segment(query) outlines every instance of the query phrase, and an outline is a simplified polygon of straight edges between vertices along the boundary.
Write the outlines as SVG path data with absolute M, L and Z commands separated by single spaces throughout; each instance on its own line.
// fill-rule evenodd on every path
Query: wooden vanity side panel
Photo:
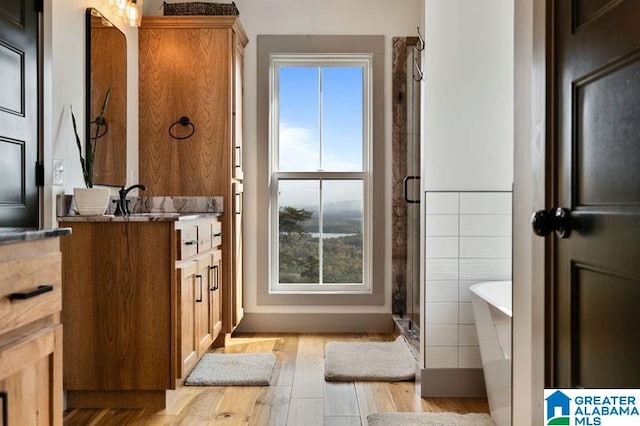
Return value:
M 171 330 L 175 312 L 171 299 L 175 289 L 174 274 L 175 236 L 171 222 L 92 223 L 68 222 L 60 225 L 73 228 L 73 233 L 61 241 L 63 256 L 63 321 L 65 334 L 64 357 L 64 376 L 65 390 L 163 390 L 172 387 L 172 366 L 171 349 L 176 340 Z

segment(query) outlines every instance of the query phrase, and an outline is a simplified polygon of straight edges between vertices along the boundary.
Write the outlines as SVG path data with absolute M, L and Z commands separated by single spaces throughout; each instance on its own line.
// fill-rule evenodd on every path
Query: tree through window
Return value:
M 370 57 L 366 55 L 332 56 L 282 56 L 274 55 L 272 59 L 271 92 L 271 133 L 272 161 L 271 165 L 272 247 L 276 255 L 272 256 L 271 291 L 362 291 L 370 288 L 368 276 L 370 201 L 369 184 L 370 120 L 371 112 Z

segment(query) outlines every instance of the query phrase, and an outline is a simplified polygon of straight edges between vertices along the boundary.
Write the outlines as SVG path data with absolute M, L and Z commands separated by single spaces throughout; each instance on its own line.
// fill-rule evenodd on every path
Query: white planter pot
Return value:
M 74 198 L 77 209 L 80 215 L 87 216 L 95 216 L 104 215 L 107 208 L 110 196 L 110 188 L 74 188 Z

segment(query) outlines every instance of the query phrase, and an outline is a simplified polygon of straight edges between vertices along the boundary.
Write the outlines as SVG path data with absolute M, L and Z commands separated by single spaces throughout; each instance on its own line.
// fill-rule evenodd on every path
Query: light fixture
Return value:
M 143 0 L 129 0 L 128 3 L 127 15 L 126 18 L 130 26 L 135 27 L 139 27 L 141 24 L 142 15 L 143 11 Z
M 104 5 L 112 8 L 114 13 L 123 18 L 126 23 L 133 27 L 140 27 L 143 11 L 143 0 L 103 0 Z
M 117 12 L 119 16 L 125 16 L 128 2 L 127 0 L 116 0 L 116 6 Z

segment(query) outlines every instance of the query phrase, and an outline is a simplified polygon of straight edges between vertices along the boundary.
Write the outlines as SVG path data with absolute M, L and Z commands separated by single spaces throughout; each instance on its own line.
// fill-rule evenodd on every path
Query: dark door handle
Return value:
M 213 289 L 214 290 L 218 290 L 219 288 L 219 269 L 218 265 L 214 265 L 213 268 L 215 271 L 215 285 Z
M 213 291 L 218 290 L 219 286 L 218 284 L 219 282 L 218 266 L 216 265 L 211 266 L 210 264 L 209 269 L 210 273 L 211 271 L 211 280 L 212 286 L 208 290 Z
M 557 207 L 549 211 L 543 210 L 536 211 L 532 216 L 531 222 L 533 230 L 536 235 L 544 237 L 552 233 L 554 231 L 559 238 L 568 238 L 571 232 L 571 215 L 570 210 L 562 207 Z
M 404 177 L 403 184 L 403 195 L 406 202 L 414 204 L 415 203 L 420 203 L 420 199 L 414 200 L 409 198 L 408 195 L 408 182 L 411 180 L 419 180 L 420 176 L 411 175 Z
M 8 296 L 11 301 L 16 300 L 22 300 L 31 298 L 39 295 L 45 293 L 53 291 L 53 285 L 40 285 L 35 289 L 31 291 L 27 292 L 22 292 L 12 293 Z
M 195 299 L 195 302 L 199 303 L 203 301 L 203 276 L 199 274 L 198 273 L 195 277 L 200 280 L 199 281 L 200 297 Z
M 1 393 L 0 391 L 0 399 L 2 399 L 2 425 L 4 426 L 8 426 L 8 394 L 6 391 L 2 391 Z

